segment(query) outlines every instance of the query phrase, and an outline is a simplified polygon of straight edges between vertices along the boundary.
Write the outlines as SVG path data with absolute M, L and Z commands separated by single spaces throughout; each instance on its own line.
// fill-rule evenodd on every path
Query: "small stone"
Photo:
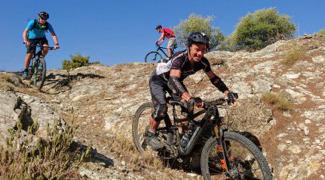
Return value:
M 289 111 L 284 111 L 283 114 L 283 116 L 287 117 L 291 117 L 291 115 Z
M 280 144 L 279 143 L 278 148 L 281 152 L 285 150 L 287 147 L 288 146 L 284 144 Z
M 301 152 L 301 148 L 297 145 L 292 145 L 294 146 L 289 147 L 289 149 L 292 153 L 297 154 Z
M 306 119 L 305 122 L 305 124 L 310 124 L 312 122 L 308 119 Z
M 287 140 L 286 142 L 287 144 L 291 144 L 293 142 L 291 140 Z
M 309 133 L 309 131 L 308 127 L 305 126 L 303 130 L 304 130 L 304 133 L 307 137 Z
M 289 134 L 285 133 L 280 133 L 282 134 L 277 135 L 277 138 L 281 138 L 287 136 Z

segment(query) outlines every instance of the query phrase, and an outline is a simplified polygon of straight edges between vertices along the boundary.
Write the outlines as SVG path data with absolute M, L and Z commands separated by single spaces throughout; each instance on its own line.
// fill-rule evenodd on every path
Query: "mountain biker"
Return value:
M 167 54 L 169 59 L 173 54 L 173 50 L 176 46 L 176 38 L 175 34 L 173 30 L 169 28 L 163 27 L 161 25 L 157 25 L 155 29 L 158 30 L 156 31 L 162 34 L 156 42 L 156 43 L 159 47 L 163 42 L 165 38 L 169 39 L 168 42 L 166 49 L 167 47 Z
M 189 93 L 183 83 L 183 80 L 188 76 L 194 74 L 199 70 L 203 70 L 209 78 L 212 84 L 227 96 L 231 103 L 235 103 L 235 97 L 233 92 L 231 92 L 221 79 L 212 71 L 208 60 L 204 57 L 204 53 L 206 53 L 209 46 L 209 38 L 204 33 L 198 32 L 194 32 L 189 35 L 187 43 L 187 48 L 186 50 L 175 53 L 172 58 L 168 61 L 170 69 L 161 72 L 157 67 L 152 74 L 149 81 L 150 92 L 154 106 L 154 111 L 151 116 L 149 122 L 149 128 L 146 134 L 146 140 L 149 146 L 156 150 L 162 148 L 163 146 L 159 139 L 158 140 L 156 131 L 161 120 L 165 121 L 167 127 L 171 125 L 169 117 L 167 113 L 166 92 L 168 92 L 173 97 L 177 97 L 183 101 L 188 102 L 192 101 L 198 107 L 204 107 L 201 98 L 193 98 Z
M 48 41 L 45 34 L 48 30 L 50 32 L 53 39 L 54 45 L 54 46 L 57 50 L 59 47 L 58 38 L 51 24 L 47 21 L 49 17 L 48 13 L 44 11 L 41 11 L 38 15 L 38 19 L 34 19 L 29 21 L 22 35 L 23 37 L 23 41 L 26 46 L 27 50 L 24 61 L 24 66 L 23 77 L 25 80 L 28 76 L 28 69 L 30 61 L 36 49 L 36 45 L 39 44 L 43 46 L 42 53 L 42 57 L 45 57 L 48 52 Z

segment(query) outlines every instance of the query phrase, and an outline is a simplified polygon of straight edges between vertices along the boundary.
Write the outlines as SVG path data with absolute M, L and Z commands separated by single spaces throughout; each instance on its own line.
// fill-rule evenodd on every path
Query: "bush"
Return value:
M 70 71 L 71 70 L 79 67 L 86 66 L 90 64 L 89 61 L 89 57 L 87 56 L 82 56 L 79 54 L 75 54 L 77 55 L 72 55 L 70 60 L 64 60 L 62 65 L 62 69 Z
M 269 9 L 263 9 L 247 15 L 241 19 L 234 32 L 232 36 L 233 36 L 234 43 L 239 48 L 237 49 L 256 50 L 261 49 L 281 39 L 287 39 L 292 38 L 294 33 L 296 29 L 295 25 L 290 22 L 290 18 L 287 16 L 280 16 L 275 8 L 271 8 Z
M 323 29 L 319 31 L 318 34 L 322 36 L 325 36 L 325 29 Z
M 220 42 L 224 40 L 224 36 L 223 35 L 218 28 L 214 28 L 211 23 L 212 23 L 213 18 L 209 16 L 210 17 L 205 17 L 193 14 L 183 21 L 174 28 L 176 34 L 177 40 L 179 45 L 185 47 L 187 43 L 187 39 L 190 33 L 195 32 L 202 32 L 206 34 L 210 39 L 210 48 L 213 48 L 217 46 Z
M 293 106 L 293 105 L 283 94 L 279 93 L 275 93 L 269 92 L 271 93 L 267 93 L 262 96 L 262 101 L 273 106 L 277 109 L 283 111 L 285 111 L 292 110 Z

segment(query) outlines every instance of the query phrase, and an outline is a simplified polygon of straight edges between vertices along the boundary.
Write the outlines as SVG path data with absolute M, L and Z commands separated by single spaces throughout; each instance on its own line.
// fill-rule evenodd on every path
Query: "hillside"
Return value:
M 133 146 L 131 135 L 131 127 L 132 117 L 140 104 L 150 100 L 148 85 L 149 76 L 154 68 L 154 64 L 133 63 L 110 66 L 94 65 L 78 68 L 68 73 L 62 70 L 48 71 L 48 78 L 43 88 L 43 92 L 39 92 L 15 74 L 2 72 L 0 76 L 0 113 L 1 123 L 0 144 L 5 145 L 6 139 L 11 134 L 6 130 L 14 127 L 16 122 L 29 111 L 29 118 L 38 122 L 40 127 L 34 136 L 48 138 L 46 131 L 47 124 L 54 125 L 59 120 L 63 130 L 67 125 L 75 129 L 73 139 L 83 146 L 92 147 L 92 157 L 79 165 L 74 172 L 87 179 L 201 179 L 200 175 L 181 170 L 165 168 L 147 158 L 140 158 Z M 325 51 L 325 37 L 314 35 L 288 41 L 279 41 L 259 51 L 251 53 L 242 51 L 238 52 L 215 51 L 205 54 L 212 66 L 213 71 L 220 76 L 232 90 L 239 93 L 239 105 L 230 109 L 227 121 L 231 122 L 231 128 L 238 130 L 251 132 L 259 138 L 266 156 L 273 170 L 275 179 L 325 179 Z M 210 82 L 202 71 L 188 78 L 185 82 L 191 94 L 206 100 L 222 96 Z M 30 110 L 25 110 L 22 105 L 19 112 L 15 107 L 19 96 Z M 287 100 L 285 104 L 277 104 L 271 101 L 275 96 Z

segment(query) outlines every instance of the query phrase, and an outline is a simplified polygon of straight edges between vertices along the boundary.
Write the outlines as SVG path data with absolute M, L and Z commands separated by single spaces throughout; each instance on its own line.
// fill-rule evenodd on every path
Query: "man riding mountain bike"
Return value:
M 159 25 L 154 29 L 158 30 L 156 31 L 162 34 L 156 42 L 156 43 L 159 47 L 163 42 L 165 38 L 169 39 L 168 42 L 166 49 L 167 47 L 167 54 L 169 59 L 173 54 L 173 50 L 176 46 L 176 37 L 174 31 L 172 29 L 164 27 L 164 28 L 160 25 Z
M 58 49 L 59 47 L 58 38 L 51 24 L 47 21 L 49 17 L 49 13 L 43 11 L 38 14 L 38 19 L 30 20 L 27 25 L 24 31 L 23 32 L 23 41 L 26 46 L 27 50 L 24 61 L 24 66 L 23 77 L 25 80 L 28 76 L 28 69 L 30 62 L 31 59 L 33 55 L 36 50 L 36 45 L 38 44 L 42 46 L 43 46 L 42 53 L 42 57 L 44 58 L 48 52 L 48 41 L 45 34 L 48 30 L 50 32 L 53 39 L 54 44 L 54 48 Z
M 162 148 L 163 146 L 157 136 L 156 131 L 161 120 L 165 120 L 166 125 L 167 127 L 171 125 L 170 119 L 167 113 L 166 91 L 173 97 L 176 97 L 182 101 L 189 102 L 193 102 L 198 107 L 204 107 L 201 98 L 193 98 L 189 93 L 183 83 L 184 79 L 200 70 L 203 70 L 209 78 L 212 84 L 227 96 L 231 103 L 235 103 L 235 96 L 224 83 L 211 69 L 209 62 L 204 56 L 208 49 L 209 45 L 209 38 L 204 33 L 198 32 L 194 32 L 189 35 L 186 50 L 175 53 L 169 62 L 166 64 L 167 68 L 159 68 L 159 66 L 155 69 L 150 78 L 149 84 L 152 100 L 154 107 L 154 111 L 151 116 L 149 122 L 150 127 L 146 134 L 146 142 L 155 150 Z

